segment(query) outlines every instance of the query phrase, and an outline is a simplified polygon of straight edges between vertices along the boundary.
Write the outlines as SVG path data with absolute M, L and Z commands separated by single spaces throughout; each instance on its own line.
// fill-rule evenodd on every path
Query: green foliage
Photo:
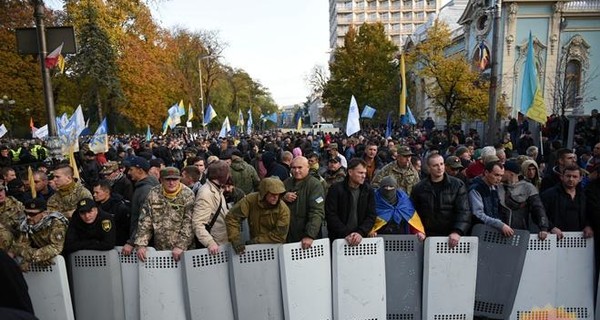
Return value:
M 344 40 L 344 46 L 339 48 L 335 51 L 333 61 L 329 64 L 330 77 L 323 89 L 323 101 L 325 105 L 326 118 L 341 119 L 346 117 L 351 96 L 354 95 L 360 107 L 367 104 L 377 109 L 376 119 L 383 122 L 388 112 L 398 110 L 399 96 L 399 71 L 397 61 L 395 61 L 397 48 L 387 37 L 382 24 L 376 24 L 363 24 L 357 33 L 352 27 L 347 33 Z
M 480 72 L 474 69 L 464 56 L 460 55 L 446 56 L 445 49 L 451 45 L 451 35 L 448 27 L 443 21 L 436 21 L 428 31 L 426 40 L 417 44 L 413 51 L 409 52 L 408 61 L 417 77 L 424 80 L 425 85 L 424 89 L 431 102 L 436 108 L 436 112 L 446 118 L 447 126 L 465 120 L 472 120 L 477 119 L 485 121 L 487 118 L 489 82 L 481 78 Z
M 204 107 L 210 102 L 220 116 L 213 121 L 218 128 L 226 115 L 234 125 L 240 108 L 246 118 L 248 109 L 252 108 L 254 123 L 258 124 L 261 113 L 271 113 L 277 109 L 270 93 L 246 72 L 224 64 L 218 59 L 225 47 L 215 31 L 190 32 L 184 29 L 166 30 L 157 25 L 152 16 L 147 1 L 113 0 L 63 0 L 63 11 L 46 11 L 46 26 L 59 25 L 73 25 L 76 33 L 79 51 L 75 54 L 66 56 L 66 69 L 64 75 L 51 69 L 53 92 L 57 114 L 72 113 L 76 106 L 82 104 L 85 118 L 91 118 L 92 132 L 102 117 L 108 116 L 109 130 L 121 132 L 142 132 L 149 123 L 153 132 L 158 132 L 166 118 L 168 108 L 183 99 L 187 111 L 188 104 L 192 104 L 195 116 L 193 121 L 196 128 L 201 123 L 200 88 L 199 67 L 202 71 Z M 39 60 L 31 56 L 19 56 L 16 50 L 15 27 L 33 27 L 33 9 L 28 1 L 9 0 L 0 2 L 0 81 L 4 84 L 0 90 L 0 97 L 6 95 L 17 102 L 10 112 L 11 122 L 28 130 L 30 115 L 38 127 L 47 124 Z

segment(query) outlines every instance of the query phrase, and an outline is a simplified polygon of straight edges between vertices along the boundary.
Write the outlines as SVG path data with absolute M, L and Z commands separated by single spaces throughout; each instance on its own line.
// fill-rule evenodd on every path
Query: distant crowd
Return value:
M 510 119 L 498 144 L 485 146 L 474 129 L 466 133 L 459 129 L 437 130 L 431 118 L 414 126 L 397 127 L 389 138 L 384 137 L 385 127 L 368 128 L 349 138 L 341 134 L 261 132 L 242 136 L 219 138 L 215 132 L 161 136 L 147 142 L 142 136 L 111 135 L 108 152 L 95 154 L 83 138 L 73 161 L 49 159 L 49 152 L 40 141 L 8 141 L 0 147 L 0 248 L 26 272 L 32 263 L 46 265 L 58 254 L 66 255 L 82 249 L 107 250 L 119 245 L 125 255 L 134 254 L 142 261 L 146 259 L 148 246 L 170 251 L 177 261 L 185 250 L 206 247 L 211 254 L 218 254 L 220 245 L 230 243 L 236 253 L 243 254 L 247 244 L 300 242 L 303 248 L 310 248 L 314 239 L 345 239 L 350 246 L 359 245 L 363 238 L 386 234 L 413 234 L 422 240 L 429 236 L 445 236 L 451 249 L 478 224 L 490 225 L 509 238 L 516 229 L 528 230 L 544 240 L 550 232 L 561 239 L 563 232 L 577 231 L 587 238 L 600 231 L 600 117 L 594 111 L 591 116 L 577 123 L 573 148 L 565 149 L 564 119 L 552 116 L 546 124 L 541 148 L 535 145 L 526 118 Z M 241 226 L 244 221 L 248 222 L 249 236 L 244 236 Z

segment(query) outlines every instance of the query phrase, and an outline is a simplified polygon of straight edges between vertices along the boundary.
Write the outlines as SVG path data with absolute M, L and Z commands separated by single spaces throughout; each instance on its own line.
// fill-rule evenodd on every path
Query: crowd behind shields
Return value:
M 466 135 L 458 131 L 439 131 L 432 128 L 402 129 L 391 139 L 382 138 L 380 129 L 374 128 L 356 137 L 347 138 L 340 135 L 263 133 L 250 136 L 218 138 L 210 133 L 192 138 L 185 136 L 160 137 L 151 142 L 143 142 L 135 137 L 113 136 L 108 153 L 94 155 L 84 143 L 77 157 L 78 168 L 50 161 L 25 162 L 8 147 L 0 147 L 1 178 L 0 189 L 0 249 L 25 273 L 32 264 L 47 265 L 59 254 L 66 256 L 80 250 L 108 250 L 121 245 L 123 255 L 136 255 L 142 262 L 147 259 L 147 246 L 170 251 L 177 262 L 186 250 L 206 247 L 210 254 L 218 254 L 221 246 L 230 243 L 236 254 L 244 254 L 248 244 L 298 243 L 307 250 L 318 238 L 343 239 L 351 246 L 359 245 L 364 238 L 388 234 L 413 234 L 421 241 L 430 236 L 447 237 L 449 247 L 456 247 L 476 223 L 490 225 L 508 238 L 518 229 L 526 230 L 544 240 L 550 232 L 561 239 L 564 232 L 577 231 L 589 239 L 600 227 L 600 144 L 598 140 L 567 150 L 557 141 L 546 141 L 549 147 L 543 156 L 531 144 L 520 153 L 504 140 L 493 146 L 480 146 L 476 132 Z M 245 238 L 241 229 L 246 220 L 250 238 Z M 34 167 L 33 174 L 26 175 L 22 165 Z

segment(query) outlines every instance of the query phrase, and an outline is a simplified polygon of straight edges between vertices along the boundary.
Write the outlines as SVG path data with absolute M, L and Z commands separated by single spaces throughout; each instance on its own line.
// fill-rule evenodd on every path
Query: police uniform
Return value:
M 154 241 L 154 247 L 158 250 L 171 250 L 176 247 L 185 250 L 192 248 L 193 241 L 192 216 L 194 205 L 194 193 L 186 186 L 180 183 L 180 189 L 173 198 L 166 197 L 162 184 L 152 187 L 142 208 L 134 243 L 137 246 L 147 246 L 152 237 Z M 180 178 L 179 170 L 173 167 L 168 167 L 161 170 L 160 175 L 161 179 L 165 179 Z
M 402 168 L 398 165 L 397 160 L 386 165 L 377 173 L 373 179 L 372 184 L 373 187 L 378 187 L 382 179 L 388 176 L 392 176 L 397 181 L 398 187 L 408 194 L 410 194 L 413 188 L 420 180 L 419 174 L 413 167 L 409 161 L 406 167 Z M 398 146 L 398 154 L 407 157 L 414 155 L 408 146 Z
M 63 214 L 66 218 L 70 219 L 72 215 L 72 212 L 76 209 L 77 205 L 80 200 L 93 197 L 89 190 L 85 188 L 82 184 L 76 182 L 72 182 L 72 184 L 56 191 L 48 200 L 47 205 L 49 211 L 57 211 Z
M 116 232 L 113 220 L 112 215 L 100 210 L 97 206 L 93 199 L 83 199 L 78 203 L 76 211 L 71 219 L 67 232 L 63 253 L 66 255 L 79 250 L 110 250 L 114 248 L 116 241 Z M 93 210 L 95 208 L 98 212 L 95 220 L 90 224 L 84 222 L 81 216 Z
M 35 199 L 29 200 L 25 203 L 25 212 L 29 215 L 41 214 L 45 215 L 36 224 L 29 224 L 25 217 L 21 222 L 19 228 L 19 235 L 17 239 L 14 243 L 11 251 L 18 257 L 22 270 L 28 270 L 29 264 L 34 263 L 42 265 L 47 265 L 51 264 L 51 260 L 62 252 L 68 221 L 60 212 L 46 212 L 46 204 L 44 200 L 40 198 Z
M 23 204 L 11 196 L 7 196 L 4 202 L 0 204 L 0 250 L 8 250 L 12 244 L 12 243 L 18 234 L 18 230 L 20 223 L 25 217 L 23 212 L 24 208 Z M 2 185 L 0 188 L 4 188 Z

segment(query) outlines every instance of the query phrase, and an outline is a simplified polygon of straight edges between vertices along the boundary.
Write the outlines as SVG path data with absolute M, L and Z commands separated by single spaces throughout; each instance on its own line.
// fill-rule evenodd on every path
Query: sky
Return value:
M 149 5 L 158 24 L 165 28 L 180 27 L 191 31 L 218 30 L 220 39 L 227 44 L 220 60 L 232 67 L 244 69 L 254 80 L 259 82 L 268 89 L 276 103 L 280 106 L 304 103 L 310 92 L 306 79 L 315 65 L 326 66 L 329 58 L 329 0 L 257 0 L 253 1 L 239 0 L 220 1 L 216 0 L 161 0 Z M 45 4 L 55 9 L 62 9 L 62 0 L 47 0 Z
M 155 20 L 163 27 L 182 27 L 191 31 L 208 30 L 217 30 L 222 41 L 227 43 L 222 60 L 233 67 L 244 69 L 254 79 L 268 89 L 277 104 L 281 106 L 303 103 L 310 92 L 305 80 L 315 65 L 326 65 L 329 57 L 329 33 L 328 0 L 258 0 L 254 1 L 238 0 L 221 1 L 209 0 L 168 0 L 156 5 L 151 5 Z

